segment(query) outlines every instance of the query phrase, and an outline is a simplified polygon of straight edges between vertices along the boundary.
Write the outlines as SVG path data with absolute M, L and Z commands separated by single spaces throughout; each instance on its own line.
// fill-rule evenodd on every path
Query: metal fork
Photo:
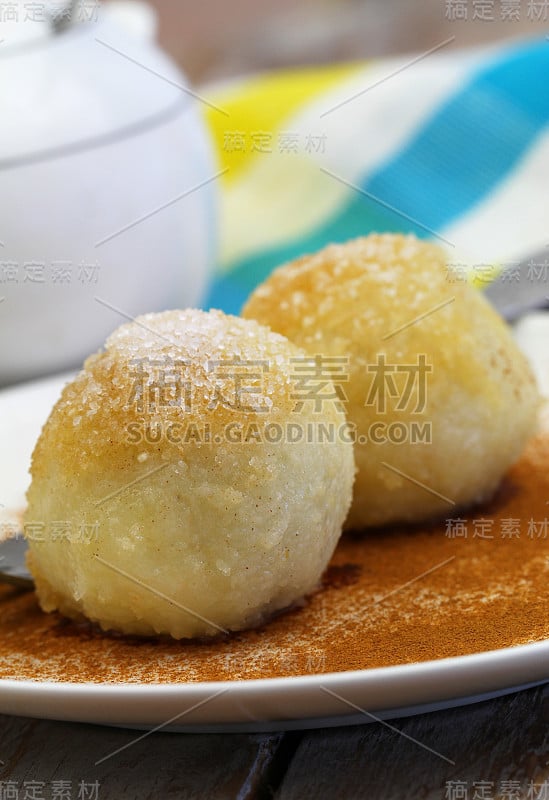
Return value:
M 26 590 L 33 589 L 34 585 L 25 563 L 25 556 L 27 548 L 27 544 L 24 538 L 20 535 L 0 543 L 0 583 L 7 583 Z

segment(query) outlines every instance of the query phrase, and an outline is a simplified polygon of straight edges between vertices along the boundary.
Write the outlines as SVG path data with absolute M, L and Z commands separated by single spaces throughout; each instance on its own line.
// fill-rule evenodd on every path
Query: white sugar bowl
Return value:
M 115 327 L 138 314 L 168 308 L 198 305 L 204 296 L 214 252 L 217 168 L 197 101 L 181 73 L 154 42 L 155 17 L 147 5 L 135 2 L 113 3 L 101 8 L 95 1 L 78 0 L 65 18 L 59 15 L 55 25 L 47 18 L 0 20 L 0 84 L 0 385 L 76 366 L 100 345 Z M 17 8 L 23 16 L 34 5 L 20 1 Z

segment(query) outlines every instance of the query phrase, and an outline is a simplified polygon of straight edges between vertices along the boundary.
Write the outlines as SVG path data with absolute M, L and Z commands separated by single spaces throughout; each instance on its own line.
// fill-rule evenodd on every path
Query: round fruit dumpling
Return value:
M 445 254 L 439 247 L 411 236 L 373 235 L 331 247 L 278 268 L 251 296 L 242 314 L 270 326 L 325 363 L 344 398 L 349 422 L 356 426 L 355 456 L 358 470 L 347 529 L 455 515 L 455 509 L 484 500 L 494 492 L 507 468 L 517 459 L 535 427 L 538 394 L 532 373 L 507 326 L 479 292 L 458 278 L 447 265 Z
M 76 618 L 85 617 L 107 630 L 140 635 L 165 634 L 178 638 L 209 636 L 257 625 L 315 589 L 337 543 L 351 500 L 355 467 L 351 437 L 335 391 L 329 385 L 321 407 L 300 389 L 300 376 L 311 360 L 288 340 L 257 323 L 214 312 L 189 310 L 146 315 L 118 329 L 108 340 L 104 351 L 90 357 L 79 375 L 65 387 L 42 432 L 33 454 L 25 529 L 29 544 L 29 564 L 42 608 Z

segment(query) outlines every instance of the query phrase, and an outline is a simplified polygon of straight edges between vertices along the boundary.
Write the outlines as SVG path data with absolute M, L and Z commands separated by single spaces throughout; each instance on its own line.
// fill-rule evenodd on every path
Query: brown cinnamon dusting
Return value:
M 40 611 L 33 596 L 7 587 L 0 588 L 0 678 L 65 681 L 157 683 L 265 678 L 386 666 L 466 654 L 549 639 L 549 539 L 527 533 L 529 520 L 543 521 L 549 514 L 549 437 L 547 433 L 532 441 L 521 461 L 510 472 L 491 503 L 465 513 L 449 512 L 451 517 L 464 519 L 469 531 L 467 538 L 448 538 L 445 523 L 344 535 L 323 580 L 323 588 L 302 605 L 281 615 L 259 629 L 208 642 L 181 642 L 108 636 L 87 625 L 77 625 Z M 493 519 L 493 539 L 473 538 L 473 519 Z M 519 537 L 501 538 L 500 531 L 508 520 L 520 520 Z M 452 561 L 415 581 L 418 576 L 453 556 Z

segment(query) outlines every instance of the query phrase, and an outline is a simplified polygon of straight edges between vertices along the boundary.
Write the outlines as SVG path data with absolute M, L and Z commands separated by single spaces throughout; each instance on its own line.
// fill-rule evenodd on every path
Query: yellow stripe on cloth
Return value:
M 278 146 L 277 135 L 283 128 L 285 121 L 316 97 L 330 90 L 345 79 L 364 68 L 364 62 L 349 64 L 293 69 L 256 76 L 233 83 L 213 93 L 211 97 L 212 102 L 226 114 L 212 108 L 206 110 L 206 119 L 214 139 L 221 168 L 227 170 L 223 178 L 224 183 L 230 183 L 238 177 L 240 171 L 262 154 L 261 149 L 270 146 L 272 150 Z

